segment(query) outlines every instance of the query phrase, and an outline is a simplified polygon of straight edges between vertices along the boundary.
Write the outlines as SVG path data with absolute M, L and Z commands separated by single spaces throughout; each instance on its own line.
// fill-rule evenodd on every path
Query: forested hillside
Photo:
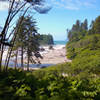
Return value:
M 67 47 L 67 57 L 68 57 L 73 60 L 72 64 L 72 68 L 70 69 L 73 73 L 79 75 L 79 74 L 88 73 L 84 75 L 88 76 L 88 74 L 91 75 L 90 73 L 91 73 L 98 76 L 100 75 L 100 24 L 99 26 L 100 22 L 100 16 L 98 17 L 97 17 L 95 21 L 92 21 L 91 27 L 87 30 L 83 30 L 86 31 L 84 35 L 82 35 L 81 34 L 81 39 L 77 40 L 74 39 L 76 38 L 70 37 L 70 38 L 68 43 L 66 47 Z M 74 36 L 76 37 L 80 36 L 80 33 L 77 32 L 77 35 Z M 74 33 L 68 33 L 71 35 Z

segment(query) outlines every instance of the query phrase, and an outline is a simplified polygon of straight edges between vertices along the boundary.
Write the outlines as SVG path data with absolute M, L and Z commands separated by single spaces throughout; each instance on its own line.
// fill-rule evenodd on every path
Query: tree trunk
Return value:
M 15 69 L 17 69 L 17 60 L 18 54 L 18 50 L 17 48 L 15 59 Z
M 8 50 L 8 51 L 5 62 L 5 66 L 3 67 L 5 67 L 5 71 L 9 70 L 8 69 L 8 67 L 11 55 L 15 41 L 16 37 L 16 33 L 13 38 L 12 45 Z
M 1 38 L 0 43 L 1 41 L 0 46 L 0 70 L 1 72 L 2 62 L 3 54 L 4 50 L 4 46 L 3 42 L 6 42 L 4 41 L 7 34 L 8 29 L 9 25 L 9 21 L 11 13 L 15 0 L 13 0 L 12 4 L 11 5 L 10 10 L 8 14 L 7 19 L 6 19 L 4 27 L 0 35 Z
M 27 71 L 29 71 L 29 57 L 30 59 L 29 54 L 29 49 L 28 47 L 27 56 Z
M 21 67 L 23 71 L 23 66 L 24 68 L 23 63 L 23 45 L 21 48 Z

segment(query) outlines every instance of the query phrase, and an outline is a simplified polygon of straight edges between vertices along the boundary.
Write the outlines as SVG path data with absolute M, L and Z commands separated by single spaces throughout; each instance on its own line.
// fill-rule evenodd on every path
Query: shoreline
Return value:
M 43 68 L 58 64 L 64 63 L 67 62 L 71 62 L 71 60 L 67 59 L 66 54 L 66 47 L 65 46 L 67 45 L 61 45 L 57 44 L 59 45 L 52 45 L 53 47 L 53 49 L 49 49 L 49 45 L 45 46 L 40 46 L 42 47 L 46 50 L 42 51 L 40 51 L 40 53 L 43 57 L 43 59 L 39 59 L 41 63 L 42 64 L 31 64 L 30 62 L 30 68 L 33 68 L 31 69 L 36 68 Z M 9 66 L 14 67 L 14 58 L 15 57 L 11 58 L 11 60 Z M 17 66 L 20 66 L 20 56 L 18 56 L 18 63 L 19 65 Z M 7 51 L 7 49 L 4 54 L 4 58 L 3 59 L 5 58 Z M 26 60 L 24 57 L 24 62 L 26 62 Z M 27 65 L 25 64 L 24 64 L 25 66 Z

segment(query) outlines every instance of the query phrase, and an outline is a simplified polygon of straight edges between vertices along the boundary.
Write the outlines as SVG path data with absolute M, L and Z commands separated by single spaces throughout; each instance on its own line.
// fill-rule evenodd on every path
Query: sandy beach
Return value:
M 49 48 L 48 50 L 49 46 L 42 47 L 46 50 L 42 52 L 40 52 L 43 57 L 44 58 L 40 60 L 42 64 L 49 64 L 47 63 L 52 64 L 57 64 L 67 62 L 71 62 L 71 60 L 67 59 L 66 54 L 66 50 L 65 45 L 55 45 L 54 44 L 53 49 L 49 50 Z

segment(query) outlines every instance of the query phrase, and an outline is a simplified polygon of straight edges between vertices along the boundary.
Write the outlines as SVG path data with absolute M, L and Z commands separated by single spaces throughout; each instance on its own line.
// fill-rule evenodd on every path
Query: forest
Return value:
M 39 58 L 42 59 L 42 57 L 40 53 L 39 52 L 39 41 L 48 39 L 49 37 L 51 41 L 48 41 L 48 44 L 53 44 L 53 39 L 51 35 L 40 35 L 40 40 L 39 40 L 39 36 L 38 31 L 36 25 L 36 20 L 32 19 L 32 16 L 24 16 L 24 15 L 27 10 L 22 14 L 17 21 L 16 25 L 10 35 L 7 34 L 9 26 L 10 23 L 12 19 L 20 9 L 19 8 L 22 8 L 24 4 L 26 6 L 26 2 L 21 6 L 19 7 L 15 2 L 15 6 L 14 4 L 14 0 L 10 2 L 11 4 L 8 16 L 6 22 L 5 26 L 2 31 L 0 35 L 0 100 L 99 100 L 100 98 L 100 16 L 99 16 L 93 21 L 92 21 L 90 27 L 88 24 L 88 20 L 86 19 L 82 22 L 79 21 L 81 20 L 77 20 L 75 24 L 74 23 L 71 29 L 67 29 L 69 42 L 66 45 L 66 57 L 67 57 L 73 61 L 71 62 L 66 62 L 62 64 L 59 64 L 45 68 L 44 68 L 37 70 L 31 71 L 33 70 L 29 70 L 29 66 L 30 62 L 33 63 L 40 63 Z M 12 68 L 8 66 L 10 58 L 10 57 L 15 56 L 15 66 L 16 67 Z M 8 47 L 8 54 L 7 56 L 4 65 L 2 62 L 4 50 L 5 48 L 3 47 Z M 17 68 L 17 62 L 18 50 L 20 50 L 21 60 L 21 68 Z M 30 0 L 24 0 L 28 2 L 32 4 L 32 6 L 36 4 L 37 5 L 41 5 L 40 0 L 34 0 L 34 2 Z M 26 52 L 27 64 L 27 70 L 24 70 L 24 66 L 23 57 Z M 40 13 L 45 13 L 51 9 L 43 9 L 41 12 L 40 10 L 35 8 Z M 46 41 L 42 41 L 43 45 Z M 35 59 L 32 58 L 32 56 L 35 56 Z

